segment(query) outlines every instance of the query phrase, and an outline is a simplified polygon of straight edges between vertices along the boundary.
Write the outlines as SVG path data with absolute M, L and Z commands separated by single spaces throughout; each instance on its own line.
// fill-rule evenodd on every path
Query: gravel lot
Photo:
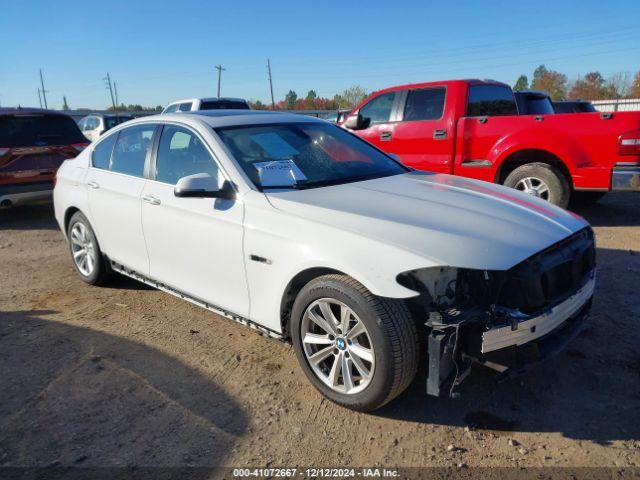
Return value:
M 7 466 L 322 466 L 510 466 L 598 466 L 624 468 L 640 466 L 640 195 L 610 195 L 594 206 L 577 211 L 594 224 L 598 245 L 598 287 L 589 327 L 565 352 L 517 381 L 496 385 L 490 372 L 478 368 L 463 386 L 459 400 L 427 398 L 423 374 L 402 397 L 374 414 L 353 413 L 324 400 L 305 380 L 292 349 L 166 294 L 122 278 L 105 288 L 86 286 L 76 275 L 50 205 L 0 211 L 0 465 Z

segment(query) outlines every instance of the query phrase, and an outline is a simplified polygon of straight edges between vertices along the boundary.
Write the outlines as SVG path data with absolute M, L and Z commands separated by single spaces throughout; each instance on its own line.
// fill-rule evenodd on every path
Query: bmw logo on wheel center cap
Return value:
M 343 350 L 346 348 L 346 343 L 344 339 L 342 338 L 337 338 L 336 341 L 336 345 L 338 349 Z

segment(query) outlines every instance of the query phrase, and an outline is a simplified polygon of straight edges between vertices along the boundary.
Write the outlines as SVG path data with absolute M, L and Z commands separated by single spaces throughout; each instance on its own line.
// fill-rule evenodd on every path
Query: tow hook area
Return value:
M 481 334 L 480 326 L 485 324 L 487 315 L 479 309 L 474 309 L 464 312 L 455 308 L 451 308 L 441 312 L 430 312 L 428 320 L 425 324 L 430 330 L 428 341 L 429 362 L 427 384 L 427 394 L 439 397 L 442 391 L 448 391 L 448 396 L 455 398 L 460 395 L 454 391 L 470 373 L 473 361 L 465 352 L 470 346 L 467 341 L 473 338 L 472 331 L 477 330 Z M 480 338 L 478 334 L 475 338 Z
M 431 312 L 425 325 L 430 329 L 428 341 L 429 362 L 427 384 L 427 395 L 440 396 L 443 392 L 453 399 L 460 395 L 456 390 L 468 376 L 474 363 L 487 367 L 497 372 L 496 381 L 501 382 L 514 378 L 526 372 L 536 365 L 560 353 L 582 331 L 591 306 L 591 297 L 583 305 L 554 330 L 539 338 L 521 345 L 515 345 L 486 353 L 482 353 L 482 336 L 487 327 L 498 320 L 493 314 L 477 309 L 463 311 L 453 308 L 440 312 Z M 513 326 L 527 319 L 518 319 L 501 316 L 500 323 Z

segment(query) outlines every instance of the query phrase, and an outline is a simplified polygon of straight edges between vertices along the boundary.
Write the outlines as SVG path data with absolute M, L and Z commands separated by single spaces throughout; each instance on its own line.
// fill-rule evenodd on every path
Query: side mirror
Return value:
M 175 197 L 200 198 L 210 198 L 235 199 L 236 193 L 230 182 L 225 180 L 221 188 L 219 187 L 217 178 L 205 173 L 200 173 L 180 178 L 176 184 L 174 190 Z
M 352 130 L 358 130 L 362 128 L 363 126 L 363 119 L 362 115 L 358 113 L 359 114 L 349 116 L 344 123 L 344 127 L 345 127 Z

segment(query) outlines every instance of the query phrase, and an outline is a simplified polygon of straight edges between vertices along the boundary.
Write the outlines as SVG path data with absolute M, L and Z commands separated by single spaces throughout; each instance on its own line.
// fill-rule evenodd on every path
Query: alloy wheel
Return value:
M 541 198 L 545 200 L 549 200 L 549 188 L 547 184 L 542 180 L 538 178 L 534 177 L 525 177 L 517 182 L 515 186 L 516 189 L 536 197 Z
M 345 394 L 353 394 L 363 391 L 371 382 L 375 369 L 375 356 L 371 339 L 365 325 L 352 309 L 343 303 L 331 298 L 322 298 L 311 303 L 307 308 L 301 323 L 301 336 L 304 353 L 309 366 L 322 382 L 335 391 Z
M 90 276 L 95 269 L 96 261 L 95 247 L 87 227 L 82 223 L 78 222 L 73 225 L 70 237 L 73 260 L 79 271 L 85 276 Z

